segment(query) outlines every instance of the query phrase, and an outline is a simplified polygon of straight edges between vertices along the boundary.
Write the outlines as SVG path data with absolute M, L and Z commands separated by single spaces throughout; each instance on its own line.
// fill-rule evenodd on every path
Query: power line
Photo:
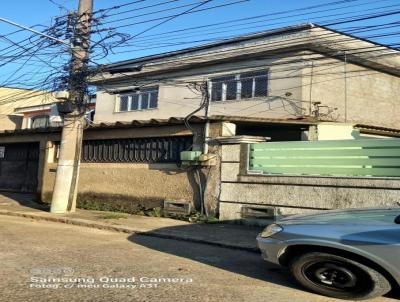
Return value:
M 204 2 L 204 0 L 202 1 L 198 1 L 194 3 L 187 4 L 161 10 L 140 14 L 133 16 L 123 18 L 119 18 L 115 20 L 105 21 L 107 22 L 102 22 L 103 25 L 117 22 L 121 22 L 121 21 L 133 19 L 155 14 L 168 11 L 175 10 L 182 8 L 193 6 Z M 178 0 L 173 0 L 176 1 L 180 1 Z M 108 14 L 107 18 L 109 16 Z M 116 14 L 119 15 L 121 14 Z
M 233 36 L 227 36 L 229 37 L 211 38 L 200 40 L 193 40 L 186 42 L 179 41 L 175 42 L 177 45 L 188 44 L 192 44 L 201 42 L 218 41 L 222 41 L 227 38 L 231 37 Z M 124 51 L 119 51 L 113 52 L 116 54 L 125 53 L 131 51 L 125 48 L 130 44 L 124 44 Z M 350 23 L 354 22 L 354 17 L 358 17 L 360 15 L 356 15 L 346 19 L 346 22 L 340 22 L 343 23 Z M 366 15 L 362 18 L 372 17 L 376 17 L 376 14 L 368 14 L 370 15 Z M 395 11 L 396 14 L 400 13 L 400 11 Z M 207 33 L 208 35 L 212 35 L 214 33 Z M 272 24 L 267 24 L 266 26 L 271 26 Z M 147 48 L 142 48 L 139 50 L 144 50 Z M 395 13 L 392 11 L 390 11 L 390 14 Z M 145 40 L 140 40 L 140 39 L 137 41 L 147 41 Z M 382 14 L 378 14 L 380 18 Z M 114 47 L 118 49 L 119 46 Z M 274 25 L 276 25 L 277 24 L 273 24 Z M 326 23 L 321 23 L 324 24 Z
M 183 0 L 170 0 L 168 1 L 167 1 L 151 5 L 138 7 L 138 8 L 131 9 L 123 11 L 119 11 L 115 13 L 106 13 L 101 17 L 109 17 L 117 15 L 125 14 L 126 13 L 135 12 L 149 8 L 151 8 L 168 4 L 178 2 Z
M 284 17 L 287 20 L 283 22 L 273 23 L 269 23 L 265 24 L 266 21 L 281 20 L 281 18 L 267 19 L 260 20 L 258 21 L 246 22 L 242 24 L 235 25 L 230 24 L 228 30 L 226 30 L 226 25 L 230 23 L 226 22 L 213 23 L 219 25 L 223 24 L 225 26 L 218 27 L 215 29 L 225 29 L 223 32 L 237 31 L 237 29 L 233 30 L 232 31 L 232 27 L 252 24 L 263 23 L 262 27 L 266 27 L 286 23 L 288 18 L 300 16 L 306 14 L 297 14 Z M 193 36 L 193 30 L 199 29 L 205 26 L 198 26 L 200 27 L 195 27 L 173 31 L 168 32 L 149 35 L 139 39 L 136 39 L 135 42 L 139 42 L 150 41 L 154 40 L 153 37 L 157 36 L 157 42 L 161 39 L 168 39 L 182 37 L 180 34 L 172 35 L 169 33 L 174 33 L 186 31 L 192 32 L 189 35 Z M 376 8 L 358 11 L 359 12 L 363 12 L 367 11 L 374 10 L 391 7 L 396 7 L 400 5 L 396 5 L 394 6 L 387 6 Z M 327 17 L 338 16 L 338 14 L 329 15 L 321 16 L 315 19 L 316 20 L 322 19 Z M 212 35 L 216 32 L 204 31 L 200 31 L 200 32 L 208 35 Z M 381 0 L 377 1 L 374 1 L 366 3 L 360 4 L 360 6 L 363 5 L 378 2 L 382 2 Z M 328 11 L 336 10 L 341 8 L 327 9 L 329 10 L 318 11 L 318 13 Z M 303 22 L 306 20 L 304 19 L 293 20 L 292 22 Z M 353 13 L 352 11 L 347 13 L 341 13 L 340 16 Z M 251 29 L 257 27 L 251 26 L 243 29 Z M 126 47 L 130 44 L 125 44 Z M 256 17 L 250 19 L 256 19 Z M 311 13 L 316 13 L 315 11 Z M 221 33 L 220 31 L 216 33 Z M 246 21 L 249 19 L 245 19 Z M 163 38 L 163 36 L 167 36 Z
M 124 24 L 120 25 L 117 27 L 118 29 L 126 27 L 128 27 L 140 24 L 148 23 L 161 20 L 166 20 L 167 21 L 159 23 L 160 25 L 178 17 L 184 15 L 211 10 L 213 9 L 220 8 L 233 5 L 250 1 L 251 0 L 240 0 L 230 3 L 225 4 L 217 5 L 210 7 L 196 10 L 196 8 L 213 1 L 214 0 L 205 0 L 203 4 L 194 7 L 182 13 L 175 14 L 167 16 L 159 17 L 142 21 L 134 22 L 136 23 Z
M 0 17 L 0 21 L 7 23 L 12 25 L 23 29 L 34 33 L 37 35 L 39 35 L 47 38 L 54 41 L 59 42 L 57 43 L 68 45 L 69 48 L 69 44 L 64 41 L 58 39 L 48 35 L 40 32 L 28 27 L 24 26 L 12 21 Z

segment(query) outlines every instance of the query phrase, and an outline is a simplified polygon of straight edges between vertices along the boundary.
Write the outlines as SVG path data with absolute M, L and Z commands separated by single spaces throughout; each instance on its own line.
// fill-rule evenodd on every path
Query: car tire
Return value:
M 290 270 L 295 279 L 303 286 L 313 292 L 327 296 L 341 299 L 356 300 L 363 300 L 378 297 L 388 293 L 391 289 L 390 283 L 382 274 L 368 266 L 344 257 L 326 253 L 313 252 L 301 255 L 293 259 L 290 264 Z

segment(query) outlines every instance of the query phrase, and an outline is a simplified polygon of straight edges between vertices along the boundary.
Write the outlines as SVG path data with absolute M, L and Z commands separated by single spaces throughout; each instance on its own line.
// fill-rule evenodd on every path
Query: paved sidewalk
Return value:
M 114 231 L 181 240 L 202 243 L 255 252 L 258 252 L 255 239 L 262 228 L 239 225 L 216 223 L 217 224 L 192 223 L 166 218 L 150 217 L 109 212 L 82 210 L 78 209 L 75 213 L 63 215 L 49 213 L 48 206 L 38 204 L 34 202 L 34 196 L 28 194 L 8 193 L 0 193 L 0 215 L 16 216 L 39 220 L 44 220 Z

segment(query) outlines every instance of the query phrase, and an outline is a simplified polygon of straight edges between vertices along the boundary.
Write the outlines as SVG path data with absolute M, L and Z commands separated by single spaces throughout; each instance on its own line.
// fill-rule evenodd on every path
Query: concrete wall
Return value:
M 0 114 L 0 131 L 5 130 L 10 130 L 21 129 L 23 124 L 23 118 L 22 116 L 14 115 L 10 115 Z
M 302 82 L 304 101 L 308 101 L 308 114 L 312 115 L 316 107 L 311 104 L 313 102 L 320 102 L 319 117 L 322 120 L 331 120 L 340 122 L 368 124 L 396 128 L 400 127 L 400 109 L 398 105 L 400 101 L 400 78 L 392 75 L 363 67 L 336 59 L 326 58 L 320 55 L 304 55 L 304 59 L 309 61 L 308 67 L 304 68 L 303 73 Z M 314 62 L 312 66 L 310 64 Z
M 246 169 L 247 157 L 247 145 L 223 145 L 222 150 L 221 177 L 221 187 L 219 208 L 220 220 L 241 220 L 241 208 L 247 205 L 256 206 L 266 206 L 274 208 L 279 214 L 284 215 L 296 214 L 319 210 L 362 207 L 395 206 L 400 199 L 400 179 L 390 178 L 351 178 L 329 177 L 299 177 L 256 175 L 248 174 Z
M 78 189 L 78 205 L 85 205 L 91 207 L 95 207 L 113 209 L 122 208 L 128 211 L 135 212 L 143 208 L 148 209 L 156 207 L 162 207 L 164 199 L 179 200 L 184 200 L 190 202 L 196 206 L 198 202 L 198 188 L 192 173 L 180 168 L 173 164 L 154 164 L 98 163 L 82 163 L 80 170 L 80 175 Z M 57 164 L 53 163 L 49 163 L 46 168 L 46 173 L 42 190 L 42 200 L 50 203 L 55 177 Z

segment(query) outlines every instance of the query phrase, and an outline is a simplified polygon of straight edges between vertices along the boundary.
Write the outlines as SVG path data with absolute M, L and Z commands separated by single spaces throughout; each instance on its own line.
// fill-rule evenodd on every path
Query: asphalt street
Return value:
M 234 250 L 201 244 L 144 236 L 132 235 L 43 221 L 36 221 L 24 218 L 0 216 L 0 301 L 157 301 L 247 301 L 252 302 L 263 301 L 308 302 L 339 301 L 307 292 L 296 285 L 284 270 L 266 263 L 256 253 Z M 395 301 L 391 298 L 381 298 L 370 301 L 388 302 Z

